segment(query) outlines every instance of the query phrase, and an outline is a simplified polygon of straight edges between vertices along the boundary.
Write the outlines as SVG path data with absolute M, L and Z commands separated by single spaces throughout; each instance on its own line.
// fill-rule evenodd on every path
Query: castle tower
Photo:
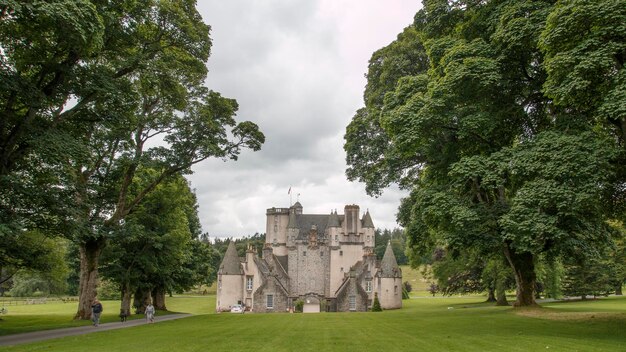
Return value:
M 232 305 L 237 304 L 241 304 L 243 299 L 243 287 L 244 275 L 234 242 L 235 241 L 231 241 L 224 256 L 218 272 L 218 278 L 217 301 L 216 308 L 218 311 L 229 310 Z
M 402 307 L 402 273 L 399 267 L 391 246 L 391 242 L 388 242 L 377 276 L 378 286 L 377 290 L 380 303 L 383 309 L 394 309 Z
M 267 219 L 266 222 L 266 244 L 273 246 L 273 253 L 278 256 L 287 256 L 287 243 L 288 239 L 287 230 L 287 224 L 289 220 L 289 215 L 293 207 L 291 208 L 273 208 L 267 209 L 266 214 Z

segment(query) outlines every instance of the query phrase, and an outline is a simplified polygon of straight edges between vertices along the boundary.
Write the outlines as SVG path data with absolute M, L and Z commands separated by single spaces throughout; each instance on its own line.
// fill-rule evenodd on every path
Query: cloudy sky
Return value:
M 418 0 L 230 0 L 226 1 L 199 1 L 198 7 L 205 21 L 211 25 L 213 45 L 207 85 L 227 97 L 234 98 L 239 102 L 238 120 L 249 120 L 258 124 L 267 138 L 261 152 L 244 152 L 237 162 L 212 160 L 196 166 L 190 179 L 198 197 L 200 217 L 204 231 L 212 237 L 246 236 L 265 231 L 265 209 L 273 207 L 287 207 L 291 204 L 288 192 L 291 185 L 294 203 L 298 195 L 306 213 L 325 214 L 336 208 L 341 214 L 345 204 L 359 204 L 363 212 L 369 208 L 376 226 L 382 228 L 396 228 L 395 214 L 403 193 L 396 189 L 388 189 L 379 199 L 366 196 L 363 184 L 347 182 L 343 136 L 354 112 L 361 106 L 368 61 L 374 51 L 388 44 L 410 23 L 420 4 Z

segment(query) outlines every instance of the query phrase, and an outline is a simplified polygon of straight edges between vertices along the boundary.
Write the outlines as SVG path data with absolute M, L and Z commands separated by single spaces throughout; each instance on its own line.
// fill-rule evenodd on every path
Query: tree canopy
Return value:
M 89 318 L 89 302 L 94 298 L 99 255 L 107 244 L 109 237 L 158 185 L 176 175 L 190 173 L 193 165 L 212 157 L 236 160 L 242 149 L 259 150 L 265 138 L 254 122 L 236 122 L 237 102 L 205 87 L 206 65 L 211 49 L 210 27 L 202 21 L 194 0 L 174 1 L 29 0 L 4 2 L 0 7 L 0 237 L 3 245 L 15 243 L 25 229 L 40 228 L 50 235 L 65 236 L 78 244 L 81 258 L 80 299 L 77 317 Z M 22 251 L 6 251 L 0 262 L 19 261 Z M 149 168 L 156 171 L 138 183 L 137 171 Z
M 622 127 L 626 121 L 623 81 L 626 34 L 626 9 L 621 1 L 605 0 L 589 3 L 585 1 L 463 1 L 425 0 L 413 23 L 390 45 L 374 53 L 370 61 L 364 108 L 357 111 L 345 134 L 349 179 L 366 182 L 368 193 L 375 195 L 392 182 L 411 191 L 402 202 L 398 216 L 407 233 L 408 243 L 414 256 L 423 255 L 439 244 L 452 250 L 470 248 L 485 254 L 499 253 L 505 257 L 515 273 L 518 294 L 516 305 L 534 305 L 536 275 L 534 266 L 538 255 L 576 255 L 577 251 L 592 251 L 611 239 L 610 217 L 623 217 L 626 147 Z M 415 57 L 406 61 L 406 52 L 397 48 L 414 48 Z

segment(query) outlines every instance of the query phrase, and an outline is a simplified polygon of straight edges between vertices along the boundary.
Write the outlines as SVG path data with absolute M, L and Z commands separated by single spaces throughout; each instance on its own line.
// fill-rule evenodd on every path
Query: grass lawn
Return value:
M 7 306 L 8 314 L 0 316 L 0 336 L 19 333 L 43 330 L 91 325 L 91 321 L 72 320 L 77 310 L 77 302 L 72 302 L 64 303 L 60 301 L 51 301 L 45 304 L 35 304 L 27 305 Z M 177 312 L 184 312 L 196 314 L 205 314 L 210 312 L 214 312 L 215 299 L 210 299 L 205 296 L 204 299 L 182 296 L 167 299 L 169 312 L 157 311 L 157 315 L 170 314 Z M 119 321 L 119 317 L 120 301 L 108 301 L 102 300 L 104 310 L 101 316 L 100 322 L 103 323 Z M 137 319 L 143 319 L 144 315 L 132 315 L 128 320 Z M 197 303 L 202 300 L 202 304 Z
M 168 298 L 169 309 L 199 314 L 190 318 L 112 331 L 107 331 L 3 349 L 12 351 L 255 351 L 472 351 L 626 351 L 626 297 L 614 297 L 585 302 L 549 303 L 538 309 L 517 310 L 507 307 L 496 307 L 482 303 L 483 297 L 447 298 L 416 298 L 404 300 L 404 309 L 377 313 L 264 314 L 214 314 L 214 296 Z

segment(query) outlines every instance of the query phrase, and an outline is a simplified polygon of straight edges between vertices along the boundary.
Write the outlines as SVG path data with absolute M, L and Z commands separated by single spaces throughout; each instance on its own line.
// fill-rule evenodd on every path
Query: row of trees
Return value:
M 535 286 L 535 296 L 547 298 L 578 297 L 585 299 L 589 296 L 603 296 L 611 294 L 622 295 L 622 287 L 626 280 L 626 248 L 621 241 L 600 256 L 583 260 L 579 258 L 552 258 L 543 255 L 535 261 L 537 280 Z M 488 293 L 487 301 L 494 302 L 498 305 L 508 305 L 505 292 L 515 288 L 515 277 L 510 267 L 501 256 L 483 257 L 479 251 L 468 251 L 456 252 L 437 247 L 432 257 L 422 268 L 422 273 L 431 283 L 429 290 L 433 295 L 439 293 L 444 295 L 478 293 Z
M 174 1 L 97 0 L 9 1 L 0 4 L 0 270 L 7 277 L 21 268 L 45 270 L 47 263 L 42 259 L 47 252 L 44 247 L 32 244 L 29 234 L 35 231 L 48 238 L 64 237 L 77 247 L 80 266 L 78 318 L 90 318 L 90 304 L 95 297 L 100 267 L 105 267 L 122 287 L 124 294 L 133 287 L 134 274 L 123 275 L 115 262 L 122 259 L 134 268 L 148 263 L 139 262 L 145 248 L 166 247 L 176 241 L 193 247 L 191 252 L 206 250 L 183 238 L 196 235 L 193 223 L 186 232 L 182 222 L 197 221 L 178 211 L 159 220 L 169 223 L 149 224 L 151 212 L 160 212 L 158 201 L 147 198 L 169 193 L 168 188 L 182 190 L 181 176 L 190 172 L 193 165 L 212 157 L 236 160 L 242 148 L 259 150 L 265 138 L 253 122 L 235 122 L 236 102 L 204 87 L 211 44 L 208 25 L 203 23 L 194 0 Z M 151 277 L 150 281 L 158 292 L 169 286 L 169 277 Z M 129 248 L 109 248 L 106 261 L 101 263 L 106 247 L 125 241 Z
M 515 306 L 534 306 L 539 259 L 544 257 L 562 263 L 572 260 L 587 264 L 600 259 L 623 238 L 626 215 L 626 29 L 626 9 L 621 1 L 547 0 L 541 1 L 497 0 L 425 0 L 413 23 L 394 42 L 374 53 L 370 61 L 364 97 L 365 107 L 357 111 L 346 131 L 345 138 L 349 179 L 363 181 L 369 194 L 377 195 L 389 184 L 396 183 L 411 193 L 400 205 L 398 221 L 406 229 L 410 257 L 417 258 L 427 256 L 436 248 L 461 255 L 493 258 L 499 264 L 504 261 L 513 273 L 517 294 Z

